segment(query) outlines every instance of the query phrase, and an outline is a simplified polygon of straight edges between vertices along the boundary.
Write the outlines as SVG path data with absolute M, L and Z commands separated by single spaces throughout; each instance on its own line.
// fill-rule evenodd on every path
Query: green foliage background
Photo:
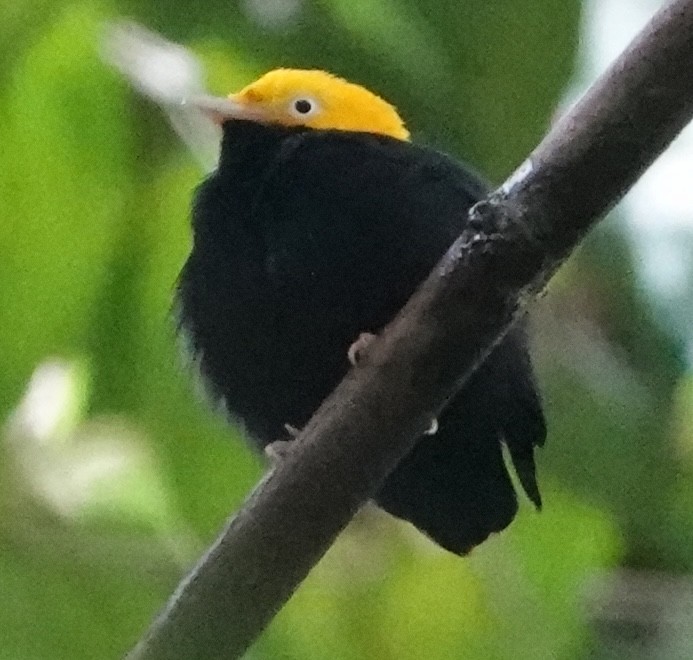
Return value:
M 168 314 L 173 285 L 189 245 L 187 208 L 200 174 L 156 107 L 137 97 L 98 56 L 104 20 L 125 14 L 195 49 L 208 63 L 210 89 L 227 93 L 272 67 L 324 67 L 372 88 L 397 104 L 416 137 L 458 154 L 497 181 L 510 172 L 543 134 L 574 69 L 581 5 L 577 0 L 470 0 L 461 4 L 398 0 L 304 0 L 286 21 L 262 25 L 252 8 L 280 4 L 258 1 L 182 3 L 4 0 L 0 4 L 0 346 L 0 419 L 4 425 L 0 450 L 0 659 L 118 658 L 131 646 L 185 571 L 262 474 L 262 467 L 239 437 L 201 403 L 179 361 Z M 616 218 L 595 234 L 552 284 L 548 296 L 535 307 L 536 352 L 550 425 L 549 443 L 539 458 L 547 506 L 539 517 L 526 504 L 515 526 L 462 560 L 438 550 L 405 525 L 366 510 L 329 553 L 249 655 L 255 658 L 551 658 L 610 657 L 591 625 L 584 592 L 601 570 L 618 565 L 684 573 L 693 565 L 693 494 L 689 445 L 693 437 L 693 389 L 674 341 L 659 328 L 646 295 L 637 286 L 634 261 Z M 65 398 L 47 432 L 32 426 L 26 395 L 34 371 L 57 360 L 62 366 L 63 389 L 46 391 L 31 410 L 49 409 L 61 396 Z

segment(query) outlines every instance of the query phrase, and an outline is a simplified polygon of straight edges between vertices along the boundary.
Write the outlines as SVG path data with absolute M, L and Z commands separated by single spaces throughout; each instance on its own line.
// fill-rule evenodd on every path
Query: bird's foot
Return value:
M 284 429 L 288 434 L 291 438 L 296 438 L 300 434 L 301 430 L 298 428 L 290 424 L 286 423 L 283 426 Z
M 376 337 L 375 333 L 363 332 L 359 336 L 350 346 L 347 353 L 348 359 L 352 366 L 357 366 L 360 360 L 362 360 L 364 354 L 368 347 Z
M 424 433 L 424 435 L 431 436 L 435 435 L 438 431 L 439 430 L 439 426 L 437 418 L 433 418 L 428 428 Z
M 284 460 L 288 455 L 291 450 L 291 440 L 276 440 L 265 446 L 265 454 L 272 465 L 276 465 Z
M 288 423 L 284 425 L 284 429 L 290 437 L 288 440 L 282 439 L 274 441 L 265 446 L 264 453 L 272 465 L 276 465 L 284 459 L 292 449 L 292 442 L 300 433 L 300 429 Z
M 291 450 L 292 441 L 288 440 L 276 440 L 265 446 L 264 451 L 265 456 L 267 457 L 272 465 L 276 465 L 284 460 Z

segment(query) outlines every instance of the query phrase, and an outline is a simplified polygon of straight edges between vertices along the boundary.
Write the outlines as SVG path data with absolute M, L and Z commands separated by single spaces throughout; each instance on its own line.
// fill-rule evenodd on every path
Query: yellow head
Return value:
M 292 126 L 305 126 L 316 129 L 331 129 L 381 134 L 402 140 L 409 139 L 409 133 L 394 107 L 367 89 L 320 70 L 277 69 L 266 74 L 226 100 L 200 99 L 197 104 L 209 112 L 219 121 L 235 118 Z

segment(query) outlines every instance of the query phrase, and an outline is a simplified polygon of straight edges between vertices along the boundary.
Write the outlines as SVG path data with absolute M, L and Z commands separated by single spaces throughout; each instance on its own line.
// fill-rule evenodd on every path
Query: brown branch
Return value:
M 664 7 L 599 81 L 555 127 L 507 183 L 471 211 L 469 226 L 378 341 L 369 346 L 363 365 L 352 371 L 320 408 L 298 439 L 294 451 L 258 486 L 196 568 L 188 575 L 130 657 L 141 659 L 238 658 L 284 604 L 361 505 L 381 484 L 448 398 L 459 387 L 518 316 L 525 302 L 537 292 L 597 219 L 615 203 L 693 116 L 693 0 L 676 0 Z

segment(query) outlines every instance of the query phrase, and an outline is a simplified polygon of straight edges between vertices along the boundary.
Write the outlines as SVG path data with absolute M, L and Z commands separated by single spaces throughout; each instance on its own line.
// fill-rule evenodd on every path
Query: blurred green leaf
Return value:
M 129 187 L 132 136 L 123 111 L 123 96 L 112 75 L 99 63 L 97 50 L 102 14 L 95 9 L 71 6 L 28 50 L 14 73 L 5 101 L 0 137 L 3 147 L 0 162 L 4 174 L 0 188 L 6 214 L 0 232 L 5 257 L 0 262 L 0 345 L 13 347 L 5 353 L 4 368 L 0 374 L 0 404 L 7 411 L 40 359 L 53 353 L 78 351 L 82 346 L 102 281 L 107 277 L 108 257 Z
M 551 503 L 540 517 L 524 509 L 513 527 L 475 550 L 465 561 L 415 537 L 399 537 L 407 543 L 392 543 L 398 526 L 415 535 L 408 525 L 389 523 L 381 530 L 368 527 L 381 524 L 385 514 L 353 524 L 336 544 L 273 623 L 258 647 L 258 657 L 344 659 L 369 657 L 407 659 L 521 659 L 578 657 L 588 638 L 583 622 L 583 594 L 596 566 L 606 566 L 618 559 L 620 544 L 611 522 L 595 509 L 586 506 L 559 491 L 551 490 L 547 496 Z

